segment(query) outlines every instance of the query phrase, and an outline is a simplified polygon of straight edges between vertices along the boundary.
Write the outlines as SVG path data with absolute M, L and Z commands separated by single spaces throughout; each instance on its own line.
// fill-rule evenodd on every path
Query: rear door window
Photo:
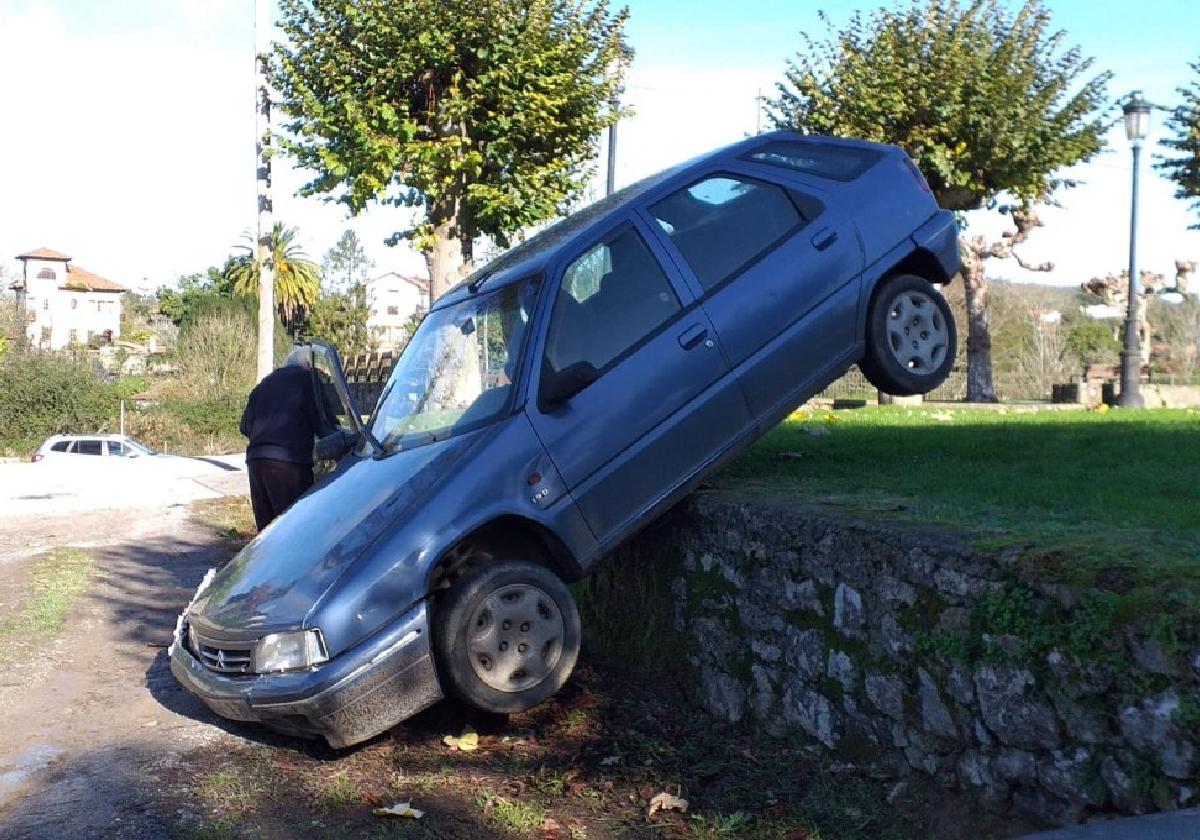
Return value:
M 87 440 L 77 440 L 73 451 L 78 454 L 101 456 L 102 454 L 102 441 L 93 439 Z
M 681 254 L 705 291 L 711 290 L 739 273 L 804 224 L 805 220 L 786 190 L 774 184 L 734 175 L 720 175 L 707 178 L 669 196 L 651 207 L 650 212 Z
M 772 142 L 761 147 L 744 156 L 745 160 L 776 166 L 827 179 L 848 182 L 858 177 L 883 157 L 883 152 L 869 149 L 845 147 L 818 143 Z
M 117 441 L 106 441 L 107 455 L 110 456 L 122 457 L 126 454 L 122 447 L 121 443 Z
M 60 441 L 53 444 L 50 451 L 66 453 L 69 450 L 71 442 L 69 441 Z

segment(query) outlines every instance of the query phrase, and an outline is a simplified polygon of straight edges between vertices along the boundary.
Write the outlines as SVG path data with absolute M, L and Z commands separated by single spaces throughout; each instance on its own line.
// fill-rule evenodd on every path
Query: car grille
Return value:
M 197 640 L 199 649 L 196 653 L 202 664 L 210 670 L 222 673 L 239 674 L 247 674 L 252 673 L 252 643 L 247 643 L 243 646 L 235 643 L 221 642 L 219 646 L 212 644 L 202 638 Z

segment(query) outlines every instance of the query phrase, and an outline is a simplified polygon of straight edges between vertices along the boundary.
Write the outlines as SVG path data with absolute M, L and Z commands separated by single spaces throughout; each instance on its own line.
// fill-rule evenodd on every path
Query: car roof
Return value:
M 754 136 L 693 158 L 637 181 L 545 227 L 526 240 L 512 247 L 471 274 L 461 283 L 450 289 L 434 303 L 433 309 L 439 309 L 479 293 L 486 293 L 543 271 L 559 252 L 560 248 L 590 237 L 594 230 L 608 223 L 610 214 L 615 214 L 677 176 L 685 176 L 693 170 L 703 169 L 720 160 L 738 157 L 758 147 L 782 140 L 789 142 L 844 146 L 894 152 L 895 147 L 863 140 L 815 135 L 804 135 L 789 131 L 775 131 Z

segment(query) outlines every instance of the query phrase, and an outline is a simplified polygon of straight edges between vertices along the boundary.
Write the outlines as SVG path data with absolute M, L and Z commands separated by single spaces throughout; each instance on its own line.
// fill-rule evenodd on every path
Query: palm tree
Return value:
M 295 241 L 298 230 L 294 227 L 286 228 L 279 222 L 275 222 L 272 234 L 272 260 L 275 271 L 275 298 L 281 319 L 289 330 L 295 326 L 313 306 L 317 299 L 320 283 L 320 268 L 311 261 Z M 254 258 L 256 250 L 255 236 L 247 232 L 243 236 L 250 244 L 236 246 L 246 252 L 233 256 L 226 270 L 226 277 L 232 283 L 235 294 L 257 297 L 259 285 L 259 266 Z

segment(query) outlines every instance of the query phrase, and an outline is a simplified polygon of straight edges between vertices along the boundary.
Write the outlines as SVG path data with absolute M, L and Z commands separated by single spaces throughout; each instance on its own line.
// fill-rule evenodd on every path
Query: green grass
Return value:
M 247 542 L 254 537 L 257 532 L 249 497 L 245 495 L 235 495 L 211 499 L 201 499 L 190 504 L 189 511 L 198 519 L 215 530 L 219 536 L 239 542 Z
M 29 597 L 12 613 L 0 619 L 0 663 L 6 663 L 20 658 L 24 651 L 32 650 L 37 644 L 54 637 L 62 630 L 68 613 L 86 586 L 94 567 L 92 559 L 86 552 L 72 548 L 54 550 L 34 560 L 29 571 Z
M 501 797 L 480 795 L 476 799 L 476 803 L 487 815 L 490 820 L 506 831 L 521 833 L 526 833 L 541 826 L 547 816 L 547 811 L 535 805 L 518 801 L 511 801 Z
M 1073 571 L 1124 566 L 1149 581 L 1166 576 L 1200 579 L 1200 505 L 1195 504 L 1200 473 L 1200 414 L 1193 410 L 1115 410 L 1106 412 L 883 407 L 794 415 L 716 477 L 717 484 L 815 504 L 835 504 L 860 513 L 967 527 L 976 531 L 978 549 L 1021 545 Z

